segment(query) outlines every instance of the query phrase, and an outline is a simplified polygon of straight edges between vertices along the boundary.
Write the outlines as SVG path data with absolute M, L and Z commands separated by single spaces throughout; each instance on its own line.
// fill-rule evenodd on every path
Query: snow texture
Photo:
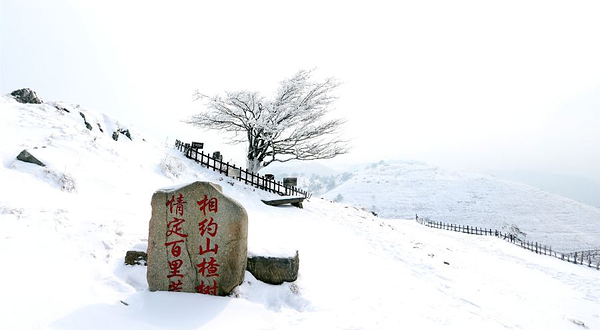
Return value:
M 265 206 L 260 200 L 267 194 L 204 169 L 172 148 L 138 138 L 132 128 L 133 139 L 112 140 L 110 127 L 120 126 L 115 120 L 82 108 L 67 113 L 47 104 L 25 105 L 0 95 L 1 180 L 3 188 L 0 192 L 0 258 L 4 265 L 0 280 L 4 284 L 0 298 L 0 329 L 186 329 L 269 329 L 600 329 L 600 271 L 537 255 L 494 238 L 436 230 L 419 225 L 415 221 L 382 219 L 361 210 L 315 197 L 303 204 L 305 208 Z M 297 282 L 274 286 L 259 282 L 246 272 L 245 282 L 229 298 L 184 293 L 148 292 L 144 266 L 125 266 L 123 260 L 127 249 L 146 249 L 152 192 L 161 187 L 175 186 L 195 180 L 205 180 L 220 184 L 226 193 L 240 202 L 249 213 L 249 252 L 254 255 L 283 256 L 300 253 L 300 272 Z M 18 162 L 15 158 L 22 149 L 28 149 L 55 173 L 63 174 L 72 180 L 76 189 L 66 189 L 38 166 Z M 104 131 L 86 129 L 78 111 L 84 111 L 89 124 L 101 123 Z M 493 203 L 490 196 L 488 204 L 490 215 L 513 204 Z M 178 165 L 165 172 L 165 159 Z M 514 198 L 492 191 L 501 201 Z M 435 191 L 440 201 L 451 192 Z M 565 221 L 574 219 L 566 210 Z
M 529 241 L 535 241 L 552 246 L 556 251 L 567 252 L 600 249 L 600 208 L 584 204 L 534 187 L 499 179 L 489 175 L 453 172 L 415 162 L 395 163 L 379 162 L 352 173 L 351 177 L 322 195 L 322 197 L 373 211 L 383 218 L 407 218 L 414 219 L 416 214 L 420 217 L 435 221 L 493 229 L 509 232 L 514 226 L 526 234 Z

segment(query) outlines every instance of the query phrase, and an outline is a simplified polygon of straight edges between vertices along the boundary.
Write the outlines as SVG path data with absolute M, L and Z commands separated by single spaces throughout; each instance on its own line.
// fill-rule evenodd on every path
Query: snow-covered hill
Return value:
M 4 285 L 0 290 L 0 329 L 228 329 L 242 327 L 246 329 L 567 329 L 600 329 L 600 271 L 533 254 L 497 239 L 435 230 L 419 225 L 413 221 L 385 220 L 349 206 L 313 197 L 303 208 L 266 206 L 259 201 L 266 194 L 217 175 L 182 157 L 172 146 L 145 141 L 129 125 L 132 139 L 121 137 L 116 142 L 106 127 L 122 127 L 116 121 L 87 109 L 65 112 L 51 104 L 22 105 L 7 97 L 0 97 L 0 183 L 0 259 L 3 263 L 0 280 Z M 282 255 L 300 252 L 300 273 L 297 281 L 279 286 L 263 284 L 247 272 L 245 281 L 231 297 L 215 297 L 197 294 L 149 292 L 145 278 L 145 266 L 123 266 L 123 257 L 129 248 L 146 248 L 151 195 L 158 188 L 194 181 L 205 180 L 221 184 L 225 193 L 236 199 L 247 209 L 249 216 L 249 253 L 264 255 Z M 15 160 L 22 149 L 28 150 L 46 164 L 45 168 Z M 79 112 L 83 111 L 93 130 L 87 129 Z M 74 106 L 63 104 L 65 108 L 76 110 Z M 96 129 L 98 121 L 105 131 Z
M 420 163 L 393 163 L 379 162 L 359 171 L 353 172 L 351 178 L 323 195 L 326 198 L 361 207 L 374 212 L 385 218 L 414 218 L 415 214 L 436 221 L 495 229 L 504 229 L 514 225 L 527 235 L 527 239 L 550 245 L 560 251 L 570 252 L 585 250 L 600 249 L 600 209 L 529 186 L 495 178 L 488 175 L 453 172 L 447 171 Z

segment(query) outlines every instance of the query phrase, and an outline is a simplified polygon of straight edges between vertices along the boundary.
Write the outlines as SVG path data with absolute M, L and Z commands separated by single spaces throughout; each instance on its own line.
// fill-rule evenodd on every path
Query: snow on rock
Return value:
M 5 266 L 0 274 L 0 282 L 5 283 L 0 296 L 0 329 L 232 329 L 242 325 L 246 329 L 416 329 L 567 329 L 600 329 L 600 271 L 537 255 L 492 237 L 476 236 L 431 229 L 410 221 L 380 219 L 362 210 L 314 197 L 304 203 L 305 208 L 267 206 L 261 202 L 268 194 L 206 170 L 172 148 L 135 138 L 113 141 L 108 131 L 87 130 L 77 111 L 65 112 L 47 104 L 23 105 L 7 97 L 0 97 L 0 157 L 2 161 L 0 168 L 0 258 Z M 124 266 L 123 259 L 127 250 L 146 250 L 151 196 L 159 188 L 184 184 L 197 180 L 221 184 L 225 193 L 243 205 L 249 216 L 249 252 L 254 255 L 287 256 L 299 251 L 301 257 L 298 281 L 275 286 L 259 282 L 247 271 L 243 282 L 229 298 L 186 293 L 148 292 L 145 266 Z M 66 175 L 74 181 L 76 189 L 68 191 L 37 166 L 16 161 L 15 156 L 21 150 L 34 147 L 49 170 Z M 83 109 L 92 126 L 102 115 Z M 508 197 L 495 191 L 496 196 L 505 202 Z
M 407 218 L 414 219 L 416 213 L 420 217 L 442 222 L 508 231 L 515 228 L 526 234 L 527 240 L 535 241 L 552 246 L 556 250 L 566 252 L 600 249 L 600 209 L 526 185 L 498 179 L 488 175 L 453 172 L 447 171 L 420 163 L 393 163 L 379 162 L 353 173 L 351 178 L 321 196 L 372 211 L 385 218 Z
M 29 88 L 23 88 L 14 91 L 9 95 L 13 96 L 15 100 L 21 103 L 25 103 L 40 104 L 44 102 L 39 98 L 35 92 Z

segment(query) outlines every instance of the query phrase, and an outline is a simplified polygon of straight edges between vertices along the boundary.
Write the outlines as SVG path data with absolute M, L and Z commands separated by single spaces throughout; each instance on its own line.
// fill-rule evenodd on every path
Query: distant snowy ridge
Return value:
M 515 226 L 528 235 L 528 239 L 550 245 L 565 252 L 600 249 L 600 209 L 526 185 L 498 179 L 488 175 L 453 172 L 419 163 L 394 163 L 378 162 L 362 170 L 353 172 L 350 179 L 323 194 L 322 197 L 361 207 L 374 212 L 385 218 L 414 219 L 415 215 L 437 221 L 488 228 L 501 229 Z

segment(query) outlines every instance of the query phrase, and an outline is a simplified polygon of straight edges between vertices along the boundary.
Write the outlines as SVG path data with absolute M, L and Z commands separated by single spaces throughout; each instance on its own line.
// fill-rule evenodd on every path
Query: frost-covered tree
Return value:
M 317 82 L 311 78 L 312 70 L 302 70 L 290 78 L 282 81 L 273 99 L 265 98 L 258 93 L 247 91 L 225 92 L 224 96 L 208 96 L 196 91 L 194 99 L 204 101 L 207 110 L 188 118 L 186 122 L 203 128 L 214 129 L 231 133 L 231 143 L 247 143 L 247 169 L 256 172 L 274 162 L 286 162 L 292 160 L 304 160 L 329 159 L 348 152 L 347 144 L 340 136 L 340 127 L 345 121 L 341 119 L 332 119 L 326 118 L 337 98 L 333 93 L 339 85 L 336 79 L 330 78 Z

